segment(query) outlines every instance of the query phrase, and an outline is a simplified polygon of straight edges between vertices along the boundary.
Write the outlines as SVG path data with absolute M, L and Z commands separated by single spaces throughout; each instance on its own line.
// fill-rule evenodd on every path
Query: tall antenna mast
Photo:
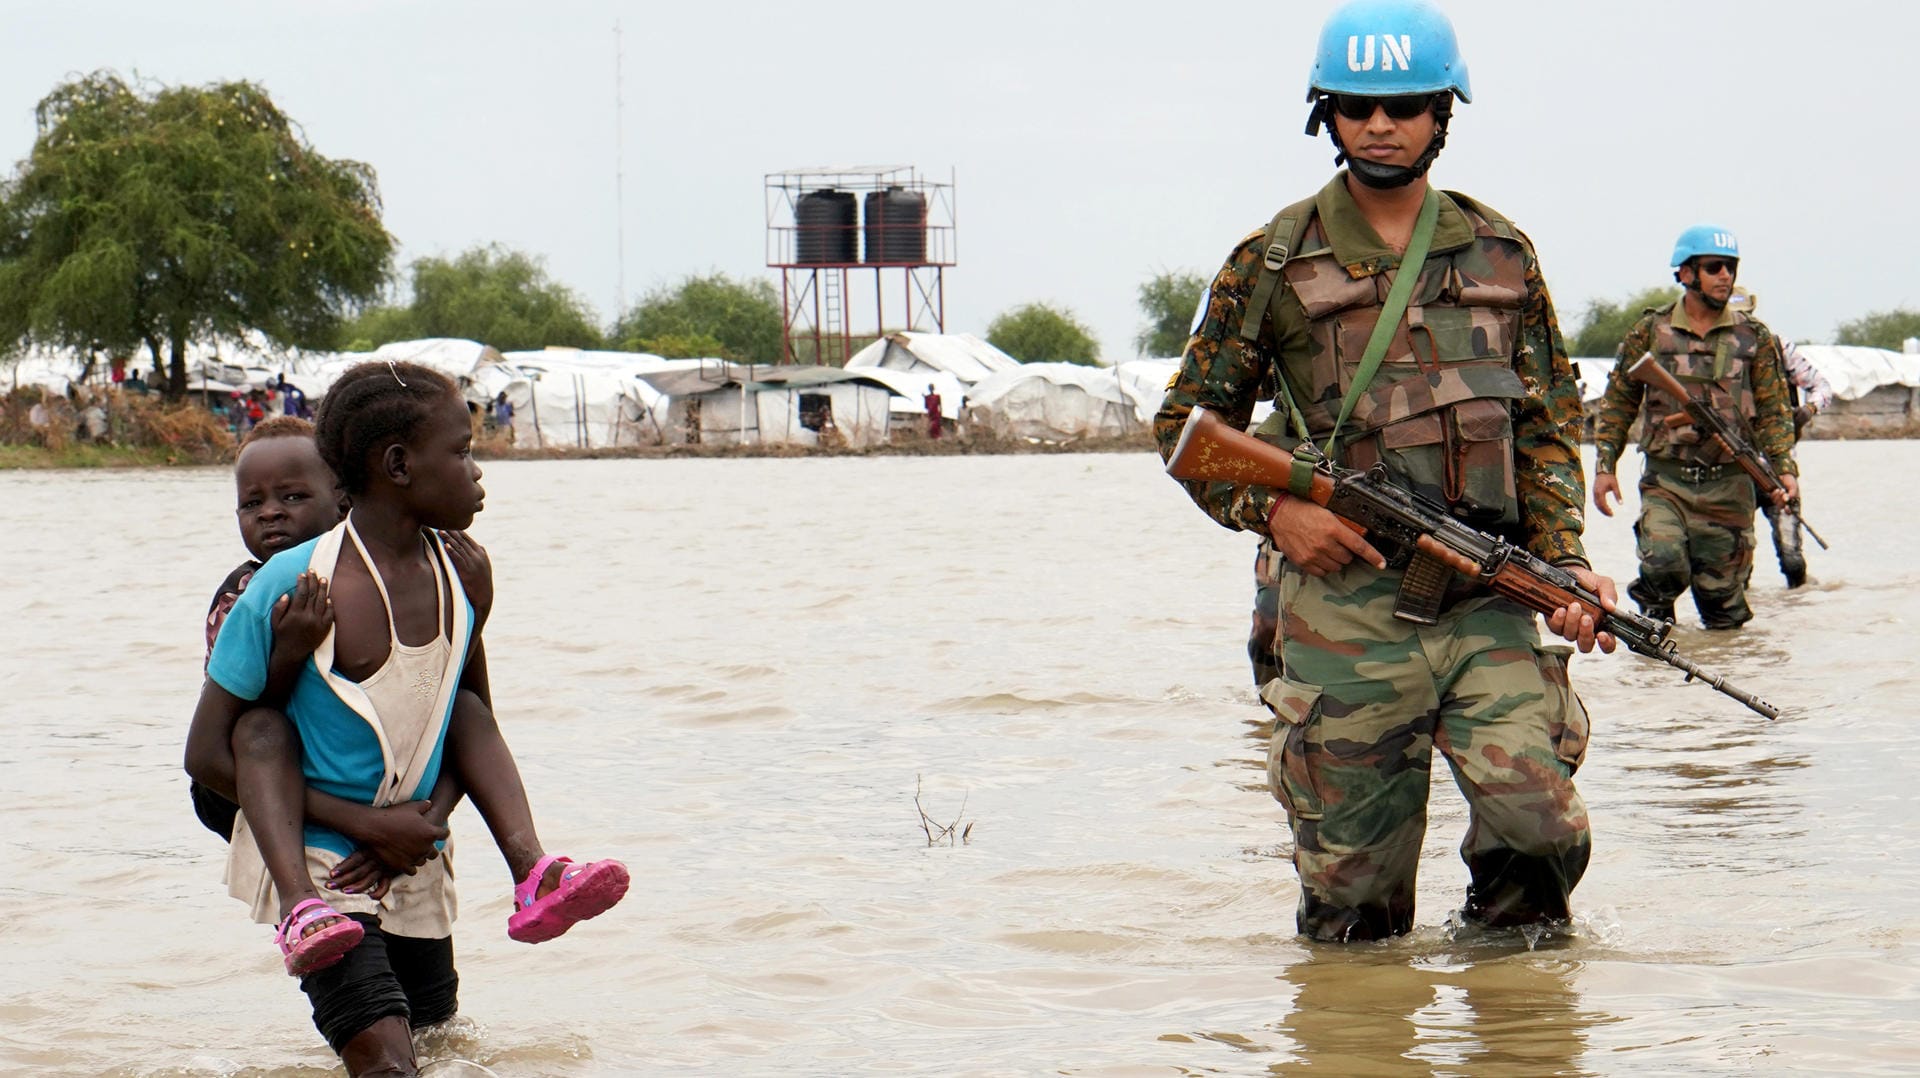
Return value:
M 624 278 L 625 265 L 624 250 L 624 169 L 623 153 L 624 133 L 623 110 L 623 46 L 620 22 L 616 20 L 614 31 L 616 47 L 616 98 L 615 105 L 616 127 L 616 192 L 617 294 L 615 308 L 615 325 L 624 319 L 627 297 Z

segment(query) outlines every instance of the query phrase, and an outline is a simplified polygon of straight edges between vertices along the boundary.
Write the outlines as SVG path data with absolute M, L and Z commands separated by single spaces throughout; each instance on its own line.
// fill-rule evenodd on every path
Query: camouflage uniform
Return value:
M 1561 920 L 1591 854 L 1587 813 L 1571 779 L 1586 750 L 1588 716 L 1567 683 L 1566 648 L 1542 646 L 1533 613 L 1488 591 L 1459 587 L 1437 625 L 1417 625 L 1392 616 L 1401 574 L 1357 562 L 1321 578 L 1284 565 L 1279 596 L 1282 673 L 1261 692 L 1278 719 L 1269 750 L 1270 786 L 1289 814 L 1301 891 L 1298 930 L 1321 940 L 1377 938 L 1410 930 L 1434 747 L 1446 757 L 1473 817 L 1460 851 L 1472 875 L 1464 912 L 1490 926 Z M 1336 451 L 1348 464 L 1384 463 L 1398 478 L 1552 562 L 1581 565 L 1584 485 L 1576 444 L 1581 401 L 1532 247 L 1506 220 L 1462 196 L 1447 195 L 1405 321 Z M 1264 230 L 1242 241 L 1212 284 L 1207 308 L 1154 424 L 1163 457 L 1171 452 L 1191 407 L 1204 406 L 1243 428 L 1258 396 L 1277 392 L 1282 373 L 1312 435 L 1327 434 L 1399 260 L 1365 221 L 1339 173 L 1312 201 L 1307 228 L 1252 341 L 1240 333 L 1266 248 Z M 1188 483 L 1194 500 L 1222 525 L 1264 534 L 1276 491 L 1224 483 Z
M 1257 549 L 1254 573 L 1256 587 L 1248 649 L 1255 687 L 1260 688 L 1281 673 L 1278 639 L 1280 556 L 1269 540 L 1263 540 Z
M 1649 351 L 1691 391 L 1705 398 L 1768 458 L 1778 474 L 1795 474 L 1791 409 L 1779 342 L 1771 331 L 1747 313 L 1729 308 L 1703 332 L 1692 329 L 1682 302 L 1649 310 L 1624 338 L 1599 411 L 1595 437 L 1597 472 L 1614 473 L 1632 422 L 1641 420 L 1640 445 L 1647 458 L 1640 484 L 1641 514 L 1635 527 L 1641 571 L 1627 591 L 1648 616 L 1672 619 L 1674 601 L 1690 588 L 1703 622 L 1709 630 L 1735 628 L 1753 617 L 1745 596 L 1755 549 L 1756 490 L 1729 452 L 1688 425 L 1674 429 L 1663 421 L 1683 407 L 1626 376 L 1628 366 Z

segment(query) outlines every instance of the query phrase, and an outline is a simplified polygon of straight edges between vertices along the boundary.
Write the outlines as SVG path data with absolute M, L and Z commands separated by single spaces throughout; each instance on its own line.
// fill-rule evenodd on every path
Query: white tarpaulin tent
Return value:
M 880 367 L 864 367 L 857 370 L 858 374 L 888 387 L 892 392 L 890 410 L 897 417 L 910 422 L 918 422 L 915 418 L 926 415 L 924 396 L 930 386 L 939 395 L 941 416 L 952 421 L 962 416 L 963 401 L 967 394 L 967 387 L 952 374 L 944 371 L 921 370 L 911 371 Z
M 1151 423 L 1164 398 L 1168 384 L 1179 368 L 1180 358 L 1166 359 L 1140 359 L 1122 362 L 1116 367 L 1121 381 L 1133 396 L 1136 416 L 1143 425 Z
M 1858 400 L 1883 387 L 1896 386 L 1912 389 L 1920 386 L 1920 355 L 1867 347 L 1824 345 L 1800 345 L 1797 350 L 1830 382 L 1837 399 L 1844 401 Z
M 703 360 L 697 369 L 669 370 L 638 375 L 669 399 L 664 423 L 670 443 L 815 445 L 821 442 L 826 419 L 830 417 L 834 435 L 843 445 L 862 447 L 885 442 L 889 436 L 892 390 L 865 372 L 813 366 L 752 366 Z
M 988 430 L 1000 437 L 1056 442 L 1121 436 L 1142 426 L 1135 393 L 1113 369 L 1064 363 L 1025 364 L 987 378 L 969 389 L 966 421 L 976 430 Z
M 917 332 L 896 332 L 879 339 L 853 355 L 844 366 L 848 369 L 882 368 L 912 373 L 947 372 L 963 385 L 971 385 L 999 372 L 1017 368 L 1020 362 L 973 334 L 940 334 Z
M 667 419 L 664 396 L 640 376 L 648 373 L 699 368 L 701 360 L 669 360 L 650 354 L 552 348 L 505 353 L 495 368 L 475 377 L 496 395 L 504 391 L 515 410 L 515 445 L 523 447 L 563 447 L 586 448 L 655 444 L 672 440 L 664 426 Z

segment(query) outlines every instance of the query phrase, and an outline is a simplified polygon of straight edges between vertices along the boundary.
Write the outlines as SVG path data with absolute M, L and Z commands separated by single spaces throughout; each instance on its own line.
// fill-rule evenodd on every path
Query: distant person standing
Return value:
M 1782 341 L 1784 367 L 1792 405 L 1793 431 L 1796 446 L 1810 420 L 1832 403 L 1833 393 L 1830 383 L 1793 343 Z M 1796 497 L 1785 506 L 1776 505 L 1771 499 L 1762 502 L 1762 508 L 1769 520 L 1778 564 L 1790 589 L 1804 585 L 1806 578 L 1806 563 L 1801 539 L 1800 500 Z
M 279 382 L 282 399 L 282 411 L 284 415 L 302 418 L 306 418 L 309 412 L 305 393 L 296 386 L 286 381 L 283 374 Z
M 930 440 L 939 440 L 942 436 L 942 399 L 930 383 L 922 400 L 927 414 L 927 435 Z
M 1635 526 L 1640 572 L 1627 591 L 1647 617 L 1673 621 L 1675 600 L 1690 589 L 1705 628 L 1734 629 L 1753 618 L 1746 596 L 1755 547 L 1756 486 L 1726 448 L 1690 425 L 1672 426 L 1666 420 L 1685 406 L 1627 376 L 1629 367 L 1649 353 L 1697 399 L 1708 404 L 1768 458 L 1784 489 L 1776 495 L 1780 506 L 1797 503 L 1798 485 L 1785 366 L 1778 339 L 1762 322 L 1730 306 L 1740 257 L 1736 236 L 1721 226 L 1702 224 L 1687 228 L 1677 240 L 1670 263 L 1684 292 L 1678 301 L 1645 312 L 1620 345 L 1597 420 L 1593 504 L 1610 517 L 1621 494 L 1614 470 L 1634 419 L 1641 419 L 1640 445 L 1647 459 L 1640 483 L 1641 513 Z
M 514 407 L 509 401 L 505 392 L 501 390 L 493 403 L 493 415 L 496 429 L 505 432 L 510 444 L 514 441 Z

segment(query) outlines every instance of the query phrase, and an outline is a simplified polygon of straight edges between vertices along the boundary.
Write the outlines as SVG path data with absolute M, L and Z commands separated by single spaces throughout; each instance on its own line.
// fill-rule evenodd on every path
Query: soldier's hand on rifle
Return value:
M 1772 492 L 1772 500 L 1777 507 L 1785 507 L 1790 503 L 1798 500 L 1799 494 L 1797 476 L 1789 474 L 1780 475 L 1781 487 Z
M 1613 502 L 1617 503 L 1621 496 L 1617 477 L 1612 473 L 1597 473 L 1592 488 L 1592 498 L 1595 506 L 1604 516 L 1613 516 L 1613 507 L 1607 502 L 1607 496 L 1611 494 Z
M 1585 568 L 1569 567 L 1569 571 L 1583 588 L 1599 597 L 1603 611 L 1590 610 L 1577 601 L 1553 612 L 1546 620 L 1550 629 L 1575 645 L 1581 653 L 1590 653 L 1597 645 L 1603 652 L 1612 653 L 1618 644 L 1613 634 L 1597 630 L 1603 612 L 1613 610 L 1618 602 L 1614 581 Z
M 1386 568 L 1385 558 L 1348 524 L 1318 504 L 1305 498 L 1287 496 L 1281 498 L 1269 515 L 1268 528 L 1275 544 L 1289 563 L 1316 577 L 1339 571 L 1357 557 L 1378 569 Z

